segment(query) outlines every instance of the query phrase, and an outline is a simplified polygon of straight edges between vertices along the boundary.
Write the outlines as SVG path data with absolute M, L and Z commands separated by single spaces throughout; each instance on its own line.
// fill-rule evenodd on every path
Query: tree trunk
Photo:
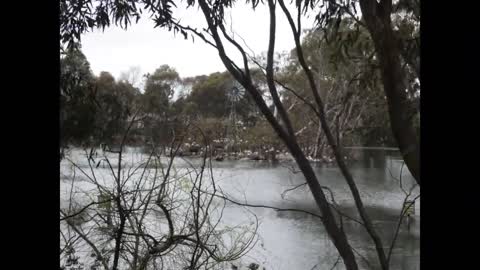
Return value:
M 280 123 L 266 104 L 258 89 L 253 84 L 249 72 L 246 54 L 240 46 L 232 39 L 226 35 L 222 25 L 216 25 L 212 16 L 212 12 L 205 0 L 199 0 L 199 4 L 204 14 L 206 20 L 208 24 L 218 52 L 221 59 L 227 69 L 234 77 L 238 81 L 243 85 L 273 128 L 277 134 L 285 144 L 296 161 L 305 178 L 314 198 L 322 213 L 322 221 L 327 232 L 342 258 L 347 270 L 357 270 L 358 266 L 353 251 L 348 242 L 345 232 L 336 223 L 335 218 L 311 165 L 300 148 L 290 125 L 288 116 L 281 112 L 280 116 L 286 126 L 286 129 L 281 126 Z M 242 54 L 245 68 L 245 73 L 234 66 L 226 54 L 222 42 L 216 27 L 220 27 L 226 39 L 236 46 Z M 271 21 L 274 13 L 273 1 L 268 1 L 271 17 Z M 277 109 L 282 109 L 280 100 L 275 98 L 273 100 Z M 275 85 L 270 82 L 269 85 L 270 90 L 275 92 Z M 271 69 L 267 74 L 267 79 L 272 79 Z M 272 37 L 272 24 L 269 32 Z M 269 45 L 271 51 L 273 46 Z M 274 41 L 271 37 L 270 42 Z
M 410 114 L 406 87 L 404 83 L 404 73 L 401 66 L 400 58 L 401 56 L 391 24 L 391 1 L 382 1 L 381 4 L 374 0 L 360 0 L 361 10 L 369 32 L 374 42 L 375 49 L 379 58 L 381 73 L 385 94 L 387 99 L 390 119 L 393 134 L 397 142 L 406 165 L 420 187 L 420 154 L 419 139 L 416 133 Z
M 317 134 L 316 140 L 313 157 L 317 159 L 322 157 L 323 153 L 322 138 L 322 130 L 321 125 L 319 122 L 319 126 Z

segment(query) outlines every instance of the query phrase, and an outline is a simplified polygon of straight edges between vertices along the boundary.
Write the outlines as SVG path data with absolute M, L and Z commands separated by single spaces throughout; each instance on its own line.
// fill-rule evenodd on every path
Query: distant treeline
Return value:
M 79 46 L 61 53 L 60 105 L 61 147 L 76 146 L 112 145 L 119 144 L 128 129 L 127 145 L 167 145 L 176 137 L 190 144 L 203 144 L 206 139 L 208 143 L 235 144 L 235 149 L 255 151 L 264 148 L 281 149 L 282 145 L 249 96 L 234 80 L 228 72 L 182 78 L 175 69 L 167 65 L 162 65 L 152 73 L 141 75 L 137 70 L 131 69 L 116 80 L 109 72 L 102 72 L 96 77 L 92 72 L 88 61 Z M 325 101 L 326 112 L 338 141 L 345 145 L 384 146 L 397 146 L 391 134 L 386 101 L 381 87 L 378 71 L 358 73 L 363 68 L 362 63 L 342 60 L 332 43 L 326 43 L 318 31 L 311 31 L 303 40 L 304 49 L 320 86 L 320 94 Z M 293 51 L 276 55 L 276 65 L 279 70 L 276 80 L 286 109 L 291 116 L 298 140 L 304 150 L 312 157 L 321 157 L 328 154 L 324 135 L 311 109 L 299 100 L 299 96 L 306 100 L 311 99 L 307 86 L 305 75 L 299 71 L 296 55 Z M 257 68 L 252 74 L 263 95 L 269 96 L 263 69 Z M 365 54 L 372 48 L 360 45 L 351 53 Z M 262 56 L 252 60 L 261 67 L 266 58 Z M 134 86 L 139 80 L 143 80 L 143 89 Z M 412 105 L 417 97 L 412 93 Z

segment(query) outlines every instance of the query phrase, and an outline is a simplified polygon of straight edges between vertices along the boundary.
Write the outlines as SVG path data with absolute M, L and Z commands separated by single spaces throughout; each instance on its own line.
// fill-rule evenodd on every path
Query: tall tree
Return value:
M 94 77 L 90 69 L 90 65 L 80 48 L 76 50 L 72 49 L 67 50 L 60 60 L 60 142 L 62 149 L 72 143 L 79 144 L 89 139 L 94 127 L 94 120 L 96 108 L 93 102 L 93 98 L 95 94 L 94 89 Z
M 99 143 L 119 143 L 120 138 L 127 128 L 130 119 L 135 111 L 137 100 L 139 97 L 139 91 L 127 82 L 116 82 L 114 77 L 109 72 L 101 72 L 98 78 L 96 78 L 96 87 L 97 91 L 95 96 L 96 102 L 99 107 L 96 116 L 96 137 Z
M 225 117 L 227 114 L 227 94 L 228 88 L 233 80 L 231 76 L 228 72 L 222 73 L 217 72 L 211 74 L 204 80 L 199 81 L 193 85 L 191 93 L 186 100 L 195 104 L 198 110 L 197 113 L 204 117 Z
M 328 0 L 317 1 L 306 0 L 304 6 L 314 6 L 319 2 L 323 2 L 325 9 L 317 16 L 319 28 L 327 29 L 328 25 L 338 25 L 346 16 L 356 21 L 357 27 L 365 27 L 369 33 L 375 49 L 375 55 L 378 59 L 383 88 L 388 104 L 388 109 L 392 131 L 407 167 L 420 186 L 420 154 L 419 135 L 415 126 L 415 119 L 416 113 L 412 113 L 412 101 L 409 97 L 408 69 L 413 70 L 418 76 L 419 72 L 418 35 L 409 36 L 405 34 L 406 27 L 392 21 L 393 15 L 403 14 L 403 18 L 409 17 L 418 24 L 420 17 L 419 11 L 420 1 L 414 0 L 401 0 L 397 1 L 389 0 L 349 0 L 345 1 L 335 0 Z M 418 32 L 414 27 L 410 33 Z
M 165 118 L 167 115 L 170 102 L 174 94 L 175 87 L 179 80 L 179 76 L 177 72 L 172 68 L 167 65 L 163 65 L 155 70 L 154 74 L 147 74 L 144 94 L 144 106 L 146 112 L 156 115 L 157 117 L 161 117 Z
M 167 65 L 163 65 L 156 69 L 154 73 L 146 75 L 145 91 L 142 97 L 142 111 L 146 116 L 144 121 L 146 129 L 147 135 L 156 144 L 167 141 L 169 134 L 169 129 L 164 127 L 169 123 L 171 101 L 173 97 L 175 88 L 179 82 L 180 78 L 176 70 Z
M 392 10 L 392 0 L 382 0 L 380 3 L 374 0 L 361 0 L 360 4 L 364 20 L 371 35 L 379 59 L 384 89 L 389 106 L 389 112 L 392 129 L 404 159 L 407 166 L 419 185 L 420 185 L 420 150 L 419 139 L 412 120 L 407 92 L 405 82 L 405 72 L 402 66 L 402 57 L 398 38 L 392 27 L 392 22 L 391 18 Z
M 269 42 L 265 72 L 268 89 L 275 108 L 278 113 L 278 118 L 274 116 L 257 86 L 253 82 L 248 61 L 249 57 L 242 46 L 227 32 L 224 19 L 225 9 L 232 7 L 233 1 L 211 1 L 201 0 L 188 2 L 188 6 L 198 4 L 208 25 L 205 34 L 187 26 L 182 26 L 172 15 L 173 1 L 166 0 L 152 5 L 152 1 L 141 1 L 147 10 L 153 13 L 156 24 L 174 31 L 179 31 L 187 37 L 187 31 L 216 48 L 222 61 L 229 72 L 250 94 L 262 113 L 292 154 L 304 176 L 315 200 L 322 213 L 322 221 L 335 246 L 339 252 L 347 269 L 356 270 L 358 266 L 353 251 L 341 226 L 337 221 L 315 173 L 298 143 L 293 126 L 277 89 L 273 57 L 275 45 L 277 2 L 287 18 L 295 43 L 299 63 L 308 80 L 308 86 L 314 99 L 305 103 L 314 109 L 328 142 L 334 153 L 338 165 L 350 189 L 363 224 L 374 243 L 381 268 L 385 270 L 389 267 L 382 242 L 365 209 L 356 184 L 343 159 L 342 150 L 331 130 L 325 114 L 324 102 L 318 91 L 318 87 L 311 69 L 306 62 L 301 44 L 301 21 L 302 11 L 307 10 L 316 5 L 318 1 L 295 1 L 298 16 L 295 21 L 282 0 L 267 0 L 270 21 Z M 397 80 L 402 81 L 401 77 L 396 75 L 403 74 L 401 69 L 397 69 L 399 62 L 395 50 L 388 52 L 388 48 L 398 46 L 393 42 L 390 21 L 391 1 L 359 0 L 366 21 L 371 20 L 368 24 L 381 27 L 380 31 L 369 27 L 381 65 L 382 79 L 388 102 L 392 128 L 409 167 L 419 183 L 419 168 L 416 135 L 412 130 L 408 116 L 398 117 L 400 112 L 406 112 L 406 88 L 393 85 Z M 108 1 L 105 6 L 95 10 L 95 19 L 91 19 L 92 25 L 109 26 L 109 17 L 105 18 L 105 14 L 110 14 L 117 22 L 127 18 L 140 16 L 134 4 L 118 5 Z M 65 23 L 61 33 L 64 40 L 82 30 L 82 23 L 78 23 L 78 12 L 72 12 L 68 12 L 68 8 L 61 8 Z M 327 8 L 322 10 L 321 18 L 330 23 L 337 17 L 340 22 L 343 15 L 356 8 L 355 5 L 339 8 L 337 1 L 320 1 L 328 4 Z M 239 65 L 231 60 L 225 49 L 226 44 L 232 45 L 242 56 L 243 63 Z M 348 6 L 358 1 L 346 1 Z M 252 1 L 254 8 L 260 1 Z M 399 138 L 399 133 L 404 133 L 405 138 Z M 389 64 L 396 65 L 392 68 L 385 68 Z M 71 18 L 77 19 L 72 24 Z M 398 128 L 406 128 L 400 132 Z M 345 1 L 339 1 L 342 6 Z M 89 21 L 85 15 L 85 21 Z M 377 31 L 374 35 L 371 31 Z

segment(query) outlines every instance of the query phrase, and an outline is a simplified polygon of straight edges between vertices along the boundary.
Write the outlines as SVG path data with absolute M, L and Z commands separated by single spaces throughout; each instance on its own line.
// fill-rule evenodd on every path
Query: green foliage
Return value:
M 160 68 L 156 69 L 154 73 L 145 75 L 147 79 L 146 78 L 145 92 L 143 96 L 143 107 L 145 112 L 159 116 L 166 117 L 168 111 L 169 103 L 172 98 L 174 93 L 174 89 L 176 85 L 179 81 L 179 76 L 177 72 L 172 68 L 167 65 L 162 65 Z
M 234 87 L 234 78 L 227 72 L 220 73 L 219 72 L 204 76 L 199 76 L 188 81 L 192 84 L 192 92 L 181 102 L 184 102 L 184 112 L 188 115 L 209 118 L 215 117 L 217 118 L 228 117 L 234 105 L 238 117 L 242 119 L 248 117 L 254 106 L 249 97 L 244 91 L 240 91 L 239 94 L 238 99 L 234 99 L 232 105 L 232 98 L 229 96 L 232 92 Z
M 233 80 L 228 73 L 213 73 L 203 80 L 196 81 L 198 82 L 193 85 L 191 94 L 187 98 L 188 101 L 196 105 L 199 114 L 205 117 L 221 117 L 227 115 L 227 108 L 228 104 L 227 99 L 227 94 L 228 88 Z
M 280 140 L 273 129 L 270 125 L 265 119 L 261 119 L 256 122 L 254 126 L 243 129 L 240 133 L 240 138 L 242 142 L 240 145 L 243 149 L 249 149 L 253 151 L 260 151 L 263 149 L 269 149 L 273 147 L 278 148 L 282 145 Z
M 94 145 L 101 143 L 115 143 L 125 131 L 129 121 L 135 112 L 140 94 L 141 93 L 126 81 L 116 82 L 113 76 L 107 72 L 101 72 L 97 78 L 92 73 L 88 61 L 79 48 L 70 48 L 65 55 L 61 58 L 60 89 L 60 121 L 61 147 L 66 147 L 70 144 L 79 145 L 83 144 Z
M 146 116 L 144 121 L 145 131 L 145 135 L 154 143 L 158 145 L 159 144 L 168 142 L 171 134 L 172 125 L 171 120 L 172 116 L 171 102 L 175 88 L 179 84 L 180 80 L 179 75 L 174 68 L 172 68 L 167 65 L 162 65 L 152 74 L 147 74 L 146 77 L 145 91 L 141 98 L 142 110 L 143 114 Z
M 135 0 L 123 1 L 87 0 L 83 1 L 69 0 L 60 0 L 60 39 L 63 44 L 69 44 L 72 48 L 79 42 L 83 33 L 96 28 L 100 29 L 104 29 L 112 24 L 125 29 L 133 22 L 137 23 L 142 14 L 149 14 L 155 23 L 155 27 L 164 27 L 177 33 L 178 32 L 187 37 L 187 32 L 174 24 L 174 19 L 172 15 L 172 10 L 176 5 L 173 0 Z M 193 5 L 193 1 L 188 0 L 188 3 Z
M 317 82 L 319 94 L 324 102 L 327 119 L 331 126 L 332 130 L 337 131 L 337 124 L 343 135 L 342 144 L 381 145 L 395 146 L 390 128 L 388 116 L 388 108 L 382 87 L 377 61 L 374 57 L 373 45 L 365 29 L 352 27 L 351 21 L 346 20 L 337 26 L 335 39 L 327 39 L 325 31 L 312 30 L 308 32 L 302 43 L 305 58 L 315 75 Z M 295 130 L 302 130 L 298 138 L 300 143 L 307 146 L 313 144 L 319 127 L 313 111 L 307 106 L 301 106 L 302 102 L 291 92 L 285 91 L 283 95 L 286 106 L 289 110 Z M 306 77 L 300 68 L 295 51 L 292 51 L 287 65 L 283 68 L 279 77 L 282 82 L 290 88 L 294 90 L 307 101 L 314 100 L 308 84 Z
M 325 100 L 328 120 L 334 126 L 338 115 L 350 114 L 361 118 L 349 120 L 343 127 L 346 141 L 367 144 L 393 144 L 389 123 L 387 106 L 378 69 L 379 63 L 375 56 L 373 43 L 356 8 L 358 1 L 306 1 L 295 2 L 305 11 L 322 4 L 322 13 L 317 16 L 318 29 L 309 31 L 302 42 L 303 49 L 307 63 L 315 74 L 321 97 Z M 179 74 L 171 67 L 163 65 L 152 74 L 146 74 L 145 94 L 135 93 L 132 86 L 122 84 L 102 73 L 97 80 L 96 102 L 103 109 L 98 113 L 91 103 L 85 102 L 88 91 L 80 91 L 83 95 L 70 100 L 76 100 L 75 105 L 70 101 L 70 109 L 65 109 L 66 101 L 62 100 L 63 111 L 73 111 L 68 117 L 69 131 L 75 131 L 79 140 L 85 139 L 96 129 L 96 137 L 109 141 L 124 130 L 126 121 L 132 114 L 132 104 L 139 106 L 144 117 L 144 135 L 157 138 L 156 142 L 165 141 L 170 136 L 168 131 L 178 119 L 184 116 L 188 119 L 217 119 L 218 124 L 227 118 L 232 108 L 227 95 L 234 84 L 231 75 L 227 72 L 180 79 Z M 125 29 L 141 16 L 140 9 L 151 15 L 157 26 L 186 33 L 179 29 L 172 14 L 173 1 L 103 1 L 94 9 L 92 1 L 76 1 L 62 0 L 60 14 L 62 43 L 74 42 L 80 40 L 80 34 L 94 28 L 104 28 L 113 23 Z M 419 60 L 418 56 L 419 40 L 419 1 L 402 0 L 394 2 L 392 21 L 405 64 L 406 78 L 411 102 L 412 119 L 418 119 L 419 84 L 418 80 Z M 302 132 L 298 134 L 301 145 L 312 144 L 318 132 L 318 124 L 310 107 L 301 105 L 292 93 L 282 90 L 281 96 L 292 119 L 294 129 Z M 312 97 L 306 78 L 297 62 L 296 51 L 278 56 L 276 78 L 294 90 L 305 99 L 311 101 Z M 252 131 L 261 127 L 258 113 L 249 95 L 244 95 L 235 105 L 238 118 L 243 121 L 245 128 Z M 213 4 L 216 16 L 223 17 L 223 7 L 231 7 L 231 1 Z M 252 75 L 256 84 L 266 84 L 261 70 L 254 69 Z M 176 101 L 171 100 L 174 92 L 180 86 L 190 90 L 182 93 Z M 82 79 L 89 77 L 84 65 L 78 64 Z M 91 79 L 85 79 L 76 88 L 85 88 Z M 195 5 L 196 1 L 188 1 L 188 6 Z M 260 2 L 252 0 L 252 5 L 256 6 Z M 65 93 L 70 91 L 69 87 L 64 87 Z
M 139 97 L 139 91 L 127 82 L 116 82 L 113 76 L 107 72 L 101 72 L 99 77 L 96 80 L 96 86 L 97 90 L 96 97 L 96 101 L 100 108 L 97 112 L 96 117 L 96 125 L 95 136 L 98 142 L 111 143 L 119 143 L 119 137 L 126 131 L 130 119 L 136 111 L 135 105 L 136 101 Z
M 94 129 L 94 120 L 96 108 L 93 103 L 94 93 L 94 79 L 90 69 L 90 65 L 81 50 L 77 50 L 69 49 L 66 53 L 60 60 L 60 143 L 63 148 L 71 143 L 78 144 L 88 139 Z

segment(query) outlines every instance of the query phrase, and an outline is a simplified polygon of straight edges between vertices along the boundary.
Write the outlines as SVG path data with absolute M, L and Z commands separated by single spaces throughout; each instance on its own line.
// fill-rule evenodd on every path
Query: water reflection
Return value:
M 267 270 L 330 269 L 337 262 L 338 253 L 329 239 L 319 218 L 309 214 L 287 211 L 278 211 L 262 208 L 251 208 L 247 212 L 243 207 L 227 202 L 222 221 L 226 225 L 237 225 L 251 222 L 253 212 L 261 223 L 258 231 L 259 242 L 249 254 L 242 259 L 246 266 L 255 261 Z M 282 162 L 274 164 L 268 162 L 250 161 L 225 161 L 220 162 L 212 161 L 214 178 L 218 186 L 230 197 L 238 201 L 284 208 L 302 209 L 316 214 L 320 213 L 307 186 L 302 185 L 305 181 L 294 162 Z M 384 246 L 387 250 L 391 243 L 405 196 L 400 185 L 408 191 L 415 183 L 407 168 L 403 166 L 399 153 L 394 151 L 372 150 L 359 153 L 360 161 L 349 162 L 349 167 L 357 185 L 367 211 L 383 241 Z M 414 217 L 410 221 L 410 230 L 405 222 L 401 225 L 391 264 L 393 270 L 410 270 L 419 268 L 420 210 L 420 202 L 416 201 Z M 349 188 L 335 164 L 312 163 L 320 184 L 331 189 L 341 212 L 353 217 L 359 219 Z M 362 269 L 377 269 L 375 248 L 365 229 L 361 225 L 349 220 L 344 220 L 344 227 L 351 245 L 357 253 L 358 260 Z M 176 168 L 180 170 L 190 163 L 197 165 L 201 164 L 201 159 L 176 159 Z M 419 194 L 418 186 L 412 193 L 412 198 Z M 334 269 L 345 269 L 340 262 Z M 81 152 L 78 160 L 85 160 Z M 136 155 L 135 159 L 143 158 Z M 83 161 L 83 166 L 89 165 Z
M 244 260 L 251 260 L 262 264 L 267 269 L 331 269 L 337 258 L 338 254 L 326 234 L 323 226 L 318 218 L 304 213 L 257 208 L 250 209 L 262 221 L 259 230 L 260 242 Z M 266 162 L 240 161 L 213 162 L 215 178 L 224 191 L 231 197 L 239 201 L 254 204 L 262 204 L 276 207 L 301 209 L 320 214 L 308 189 L 305 185 L 284 194 L 285 190 L 304 183 L 301 173 L 296 173 L 294 163 L 288 162 L 273 164 Z M 391 151 L 381 153 L 363 153 L 369 160 L 367 164 L 364 160 L 348 164 L 358 186 L 368 214 L 370 215 L 386 249 L 390 246 L 405 195 L 400 187 L 400 171 L 403 188 L 408 190 L 415 182 L 405 167 L 403 168 L 398 153 Z M 401 224 L 396 246 L 392 256 L 391 269 L 411 270 L 419 268 L 419 203 L 417 203 L 414 217 L 410 219 L 410 227 L 408 231 L 406 221 Z M 332 190 L 341 211 L 359 220 L 348 187 L 338 169 L 333 166 L 315 164 L 314 168 L 322 185 L 327 186 Z M 344 227 L 350 242 L 358 254 L 360 266 L 364 269 L 378 268 L 374 245 L 363 227 L 352 221 L 344 220 Z M 238 205 L 228 204 L 224 216 L 226 223 L 242 222 L 248 215 Z M 335 269 L 345 269 L 340 262 Z M 414 196 L 419 193 L 418 187 L 413 192 Z

